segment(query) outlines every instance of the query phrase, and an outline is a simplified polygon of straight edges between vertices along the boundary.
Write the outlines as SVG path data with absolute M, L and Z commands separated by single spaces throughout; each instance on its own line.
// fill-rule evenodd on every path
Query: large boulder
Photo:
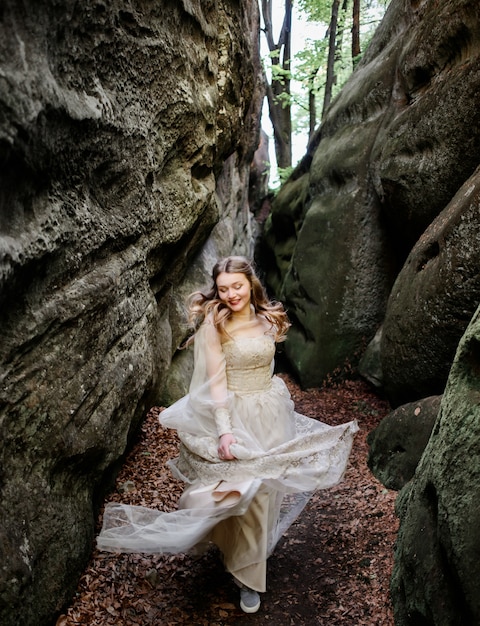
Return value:
M 458 192 L 465 195 L 479 162 L 480 111 L 476 100 L 480 85 L 480 10 L 477 0 L 412 1 L 393 0 L 360 64 L 329 108 L 305 156 L 274 202 L 265 235 L 267 279 L 279 298 L 285 301 L 294 325 L 285 346 L 286 352 L 304 387 L 320 384 L 331 372 L 344 366 L 346 360 L 355 365 L 383 322 L 391 288 L 413 245 Z M 404 299 L 392 324 L 407 326 L 412 337 L 402 375 L 416 377 L 421 364 L 429 358 L 430 344 L 429 326 L 415 319 Z M 455 320 L 440 322 L 455 331 L 445 337 L 445 354 L 451 365 L 454 349 L 475 309 L 475 294 L 468 303 L 463 300 L 460 309 L 447 308 L 444 316 Z M 443 385 L 421 388 L 421 395 L 407 393 L 400 398 L 402 402 L 442 392 Z M 469 263 L 461 279 L 471 283 L 480 270 L 478 256 Z M 446 380 L 448 370 L 443 357 L 435 383 Z M 385 362 L 390 392 L 394 395 L 396 376 L 390 373 L 390 364 Z M 453 284 L 460 266 L 444 268 L 450 272 L 449 284 Z M 464 209 L 475 211 L 475 198 L 463 202 Z M 463 246 L 473 248 L 472 230 Z M 437 280 L 438 301 L 446 294 Z M 419 357 L 415 371 L 408 365 Z M 390 324 L 385 335 L 393 336 Z
M 249 168 L 258 142 L 258 127 L 263 89 L 258 50 L 258 8 L 254 0 L 240 2 L 187 0 L 155 3 L 88 0 L 64 4 L 48 0 L 3 1 L 0 11 L 0 428 L 0 563 L 0 623 L 4 626 L 40 626 L 48 623 L 70 598 L 92 546 L 95 506 L 146 410 L 159 401 L 166 384 L 166 374 L 182 333 L 179 302 L 188 287 L 183 280 L 204 277 L 211 268 L 210 254 L 252 253 L 255 236 L 248 207 Z
M 412 479 L 419 461 L 427 444 L 437 417 L 442 396 L 432 396 L 416 402 L 406 404 L 399 407 L 383 418 L 378 426 L 368 434 L 367 441 L 369 445 L 369 452 L 367 462 L 368 466 L 379 481 L 389 489 L 400 490 Z
M 384 387 L 391 403 L 396 406 L 409 400 L 443 392 L 457 346 L 480 300 L 480 166 L 460 189 L 449 204 L 431 224 L 415 245 L 397 278 L 389 298 L 382 333 L 380 354 Z
M 459 345 L 442 400 L 439 415 L 414 477 L 400 493 L 397 508 L 400 518 L 400 527 L 395 550 L 395 559 L 391 587 L 396 626 L 439 626 L 474 625 L 480 623 L 480 583 L 478 575 L 478 556 L 480 552 L 480 506 L 478 496 L 480 485 L 480 376 L 480 308 L 474 316 Z

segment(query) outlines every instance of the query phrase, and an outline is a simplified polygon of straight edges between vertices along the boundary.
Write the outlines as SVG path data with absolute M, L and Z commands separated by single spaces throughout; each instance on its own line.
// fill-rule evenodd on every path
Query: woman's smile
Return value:
M 244 273 L 231 273 L 223 272 L 218 275 L 216 282 L 219 297 L 236 315 L 245 314 L 250 315 L 251 293 L 251 285 Z

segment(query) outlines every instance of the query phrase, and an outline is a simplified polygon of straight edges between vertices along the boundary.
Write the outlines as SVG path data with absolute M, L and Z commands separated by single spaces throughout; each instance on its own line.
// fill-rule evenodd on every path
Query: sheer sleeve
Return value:
M 194 356 L 195 360 L 195 365 L 190 387 L 190 394 L 193 395 L 200 393 L 204 385 L 208 385 L 208 393 L 215 407 L 225 407 L 227 404 L 227 388 L 225 366 L 225 357 L 222 350 L 219 334 L 213 325 L 207 321 L 200 328 L 195 337 L 195 352 Z
M 205 379 L 205 383 L 209 388 L 204 391 L 210 394 L 214 419 L 216 425 L 218 436 L 232 432 L 230 411 L 228 407 L 228 396 L 225 359 L 218 331 L 210 322 L 206 321 L 199 331 L 195 340 L 195 368 L 191 383 L 190 390 L 193 400 L 202 388 L 202 380 Z
M 202 325 L 195 335 L 194 348 L 194 369 L 189 389 L 189 394 L 162 412 L 159 419 L 163 425 L 184 432 L 196 435 L 213 437 L 217 438 L 221 435 L 231 432 L 230 410 L 231 396 L 227 388 L 225 361 L 219 334 L 214 326 L 207 320 Z

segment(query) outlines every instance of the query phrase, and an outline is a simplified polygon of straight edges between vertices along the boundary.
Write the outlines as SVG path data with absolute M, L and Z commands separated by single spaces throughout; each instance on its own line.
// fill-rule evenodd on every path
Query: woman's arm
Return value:
M 211 323 L 205 322 L 205 353 L 206 367 L 211 397 L 214 404 L 214 416 L 219 438 L 219 444 L 218 448 L 219 458 L 226 460 L 231 460 L 235 457 L 230 453 L 230 445 L 236 441 L 232 433 L 231 416 L 228 407 L 228 394 L 225 364 L 225 357 L 223 352 L 219 333 Z

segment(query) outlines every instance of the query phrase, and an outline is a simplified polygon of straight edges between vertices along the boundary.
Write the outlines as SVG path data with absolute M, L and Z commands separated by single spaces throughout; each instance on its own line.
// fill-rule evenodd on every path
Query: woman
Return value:
M 278 540 L 306 504 L 312 491 L 334 485 L 342 479 L 357 426 L 356 421 L 333 427 L 296 413 L 288 391 L 282 380 L 273 374 L 275 343 L 284 340 L 289 324 L 283 305 L 269 300 L 249 261 L 243 257 L 232 256 L 219 261 L 213 269 L 213 283 L 209 293 L 196 292 L 190 299 L 190 318 L 194 329 L 195 363 L 189 394 L 161 413 L 160 421 L 165 427 L 177 429 L 181 443 L 179 457 L 170 463 L 173 473 L 187 483 L 177 511 L 166 513 L 145 508 L 111 503 L 105 508 L 103 529 L 97 541 L 99 549 L 124 552 L 173 553 L 197 549 L 212 542 L 220 548 L 225 566 L 240 588 L 240 607 L 247 613 L 256 612 L 260 606 L 259 593 L 266 591 L 266 563 Z

